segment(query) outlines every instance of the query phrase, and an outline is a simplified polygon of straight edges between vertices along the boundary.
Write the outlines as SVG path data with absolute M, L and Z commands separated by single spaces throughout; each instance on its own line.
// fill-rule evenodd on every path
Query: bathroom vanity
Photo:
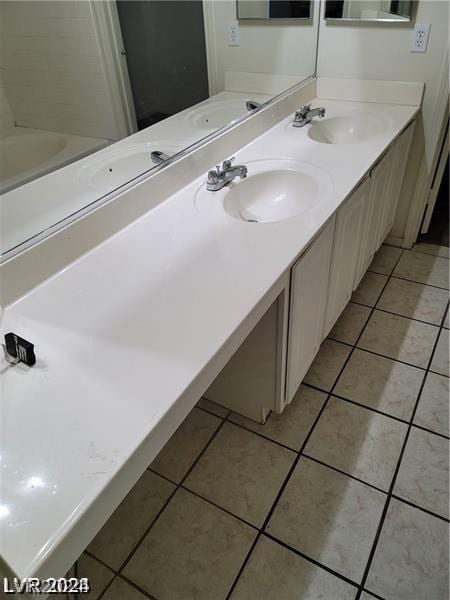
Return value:
M 264 422 L 270 410 L 281 412 L 292 400 L 319 348 L 341 314 L 370 264 L 374 255 L 392 227 L 415 126 L 415 120 L 407 125 L 385 150 L 345 201 L 341 204 L 292 266 L 283 292 L 203 396 L 257 421 Z M 367 111 L 366 118 L 354 106 L 348 117 L 333 116 L 320 123 L 314 122 L 307 126 L 307 136 L 321 143 L 342 147 L 359 143 L 376 135 L 378 128 L 382 129 L 382 120 Z M 248 205 L 258 205 L 262 223 L 266 223 L 264 209 L 270 214 L 269 219 L 294 218 L 296 208 L 289 199 L 289 178 L 280 177 L 276 160 L 266 166 L 277 183 L 279 191 L 269 191 L 268 196 L 276 207 L 268 200 L 265 207 L 261 201 L 264 186 L 267 194 L 268 181 L 263 182 L 261 190 L 254 193 L 254 204 L 251 189 L 245 199 Z M 303 214 L 305 189 L 300 180 L 292 192 L 299 201 L 298 210 Z M 317 195 L 317 202 L 329 192 L 325 185 Z M 285 174 L 297 167 L 284 161 Z M 310 166 L 299 164 L 297 169 L 304 174 Z M 250 224 L 256 222 L 259 215 L 252 214 Z M 286 213 L 280 206 L 286 203 Z M 242 189 L 246 185 L 237 183 Z
M 318 80 L 280 100 L 278 107 L 270 106 L 222 137 L 165 169 L 177 190 L 156 203 L 161 181 L 150 176 L 122 195 L 121 203 L 154 202 L 141 215 L 5 307 L 0 332 L 17 331 L 36 344 L 37 364 L 31 369 L 21 365 L 2 369 L 3 413 L 0 557 L 19 576 L 63 574 L 88 544 L 202 395 L 263 423 L 270 409 L 280 412 L 291 401 L 319 347 L 341 313 L 392 225 L 423 88 L 422 84 L 396 84 L 350 83 L 342 94 L 342 86 Z M 217 192 L 205 191 L 206 174 L 218 157 L 227 158 L 235 152 L 235 163 L 247 166 L 248 175 Z M 294 102 L 326 108 L 326 116 L 301 128 L 292 128 Z

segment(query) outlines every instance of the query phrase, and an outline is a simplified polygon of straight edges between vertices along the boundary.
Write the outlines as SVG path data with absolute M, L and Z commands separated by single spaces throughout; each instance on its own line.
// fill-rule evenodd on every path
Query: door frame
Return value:
M 120 26 L 119 17 L 115 0 L 89 0 L 92 17 L 102 58 L 103 67 L 110 97 L 112 109 L 121 139 L 138 131 L 137 123 L 124 46 Z
M 214 0 L 202 0 L 204 25 L 205 43 L 207 66 L 208 87 L 210 97 L 219 93 L 217 81 L 218 64 L 217 63 L 216 32 L 215 27 Z
M 445 135 L 441 145 L 439 159 L 435 169 L 433 181 L 429 191 L 426 209 L 420 233 L 425 235 L 428 231 L 435 207 L 446 164 L 449 156 L 449 141 L 448 116 L 445 117 L 446 125 Z
M 401 244 L 405 248 L 411 248 L 416 242 L 421 229 L 422 224 L 436 166 L 438 162 L 441 148 L 441 142 L 445 135 L 445 129 L 449 114 L 449 97 L 448 80 L 449 60 L 447 57 L 442 64 L 440 76 L 440 84 L 432 112 L 436 117 L 431 124 L 429 137 L 436 140 L 434 152 L 430 167 L 428 166 L 426 156 L 424 152 L 418 165 L 418 174 L 416 180 L 414 193 Z

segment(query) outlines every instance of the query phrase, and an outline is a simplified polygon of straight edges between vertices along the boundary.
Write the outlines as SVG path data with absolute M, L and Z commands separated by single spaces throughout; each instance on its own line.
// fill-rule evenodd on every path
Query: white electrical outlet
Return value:
M 416 24 L 412 36 L 410 50 L 412 52 L 426 52 L 428 41 L 431 24 Z
M 240 44 L 239 24 L 237 20 L 233 20 L 235 21 L 230 21 L 228 25 L 227 35 L 228 45 L 231 46 L 239 46 Z

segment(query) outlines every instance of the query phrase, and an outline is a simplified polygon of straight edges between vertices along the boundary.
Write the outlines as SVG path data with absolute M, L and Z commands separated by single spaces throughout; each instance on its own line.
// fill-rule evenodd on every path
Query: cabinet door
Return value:
M 291 401 L 317 352 L 323 338 L 324 322 L 329 275 L 333 239 L 334 223 L 334 217 L 319 236 L 297 262 L 292 269 L 291 278 L 291 292 L 289 322 L 287 372 L 286 403 Z
M 391 173 L 391 183 L 389 187 L 389 195 L 386 202 L 385 210 L 382 221 L 381 233 L 380 237 L 382 243 L 392 228 L 393 226 L 404 175 L 408 158 L 413 135 L 415 127 L 415 120 L 406 128 L 398 139 L 395 144 L 395 151 L 393 161 L 393 167 Z
M 371 211 L 371 181 L 368 176 L 363 182 L 355 193 L 360 195 L 361 209 L 360 238 L 359 255 L 357 258 L 357 264 L 355 270 L 355 275 L 353 285 L 353 290 L 357 288 L 371 261 L 373 257 L 372 251 L 369 245 L 369 234 Z
M 339 210 L 337 214 L 333 248 L 326 318 L 325 335 L 327 335 L 350 299 L 353 290 L 356 271 L 360 255 L 364 225 L 364 211 L 369 200 L 369 195 L 367 186 L 368 182 L 364 182 L 352 195 Z
M 380 246 L 382 241 L 382 227 L 385 211 L 390 199 L 391 179 L 395 148 L 393 145 L 372 170 L 370 177 L 372 181 L 371 192 L 371 212 L 369 223 L 368 248 L 373 256 Z

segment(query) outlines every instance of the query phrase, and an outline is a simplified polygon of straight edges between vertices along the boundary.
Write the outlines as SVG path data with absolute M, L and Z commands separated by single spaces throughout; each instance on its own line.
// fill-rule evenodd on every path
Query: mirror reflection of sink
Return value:
M 285 220 L 295 217 L 310 210 L 327 197 L 332 187 L 331 178 L 320 168 L 310 164 L 288 159 L 276 159 L 249 162 L 245 163 L 248 168 L 248 177 L 242 180 L 237 179 L 218 192 L 209 192 L 203 184 L 196 197 L 196 205 L 199 210 L 206 210 L 214 205 L 214 199 L 219 200 L 222 210 L 230 216 L 238 220 L 250 223 L 267 223 Z
M 247 113 L 246 102 L 244 99 L 228 100 L 213 102 L 199 107 L 191 112 L 188 116 L 189 121 L 195 126 L 202 129 L 218 129 L 231 123 Z
M 387 124 L 386 120 L 379 116 L 369 113 L 360 113 L 346 116 L 338 116 L 326 117 L 321 120 L 313 120 L 308 127 L 308 136 L 313 140 L 320 143 L 342 145 L 362 142 L 383 133 Z
M 79 177 L 92 188 L 104 191 L 112 191 L 136 177 L 156 166 L 151 157 L 151 151 L 160 151 L 167 155 L 172 156 L 183 149 L 186 145 L 173 142 L 163 141 L 154 141 L 118 148 L 110 147 L 92 157 L 79 171 Z

